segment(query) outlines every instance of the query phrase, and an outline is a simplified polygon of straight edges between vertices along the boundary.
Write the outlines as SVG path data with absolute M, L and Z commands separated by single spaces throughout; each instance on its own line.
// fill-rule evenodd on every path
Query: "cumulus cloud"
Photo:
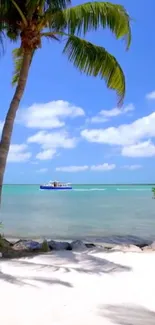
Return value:
M 153 91 L 151 92 L 146 95 L 146 99 L 150 100 L 154 100 L 155 98 L 155 91 Z
M 56 149 L 60 148 L 71 149 L 75 147 L 77 143 L 77 139 L 73 137 L 72 139 L 67 132 L 63 130 L 59 132 L 54 132 L 40 131 L 35 134 L 27 139 L 28 144 L 29 143 L 33 143 L 37 144 L 41 146 L 42 151 L 37 154 L 36 157 L 37 159 L 42 160 L 52 159 L 56 153 Z
M 84 110 L 80 107 L 73 105 L 66 101 L 60 100 L 56 100 L 58 101 L 53 101 L 46 103 L 34 104 L 26 109 L 26 110 L 23 109 L 18 113 L 17 118 L 17 122 L 20 123 L 29 128 L 47 129 L 58 128 L 63 127 L 65 124 L 65 119 L 68 118 L 73 118 L 81 116 L 84 116 L 85 114 Z
M 47 150 L 46 150 L 39 152 L 36 156 L 37 159 L 42 160 L 48 160 L 53 158 L 56 152 L 56 150 L 54 149 L 49 149 Z
M 122 154 L 123 156 L 132 157 L 150 157 L 155 156 L 155 146 L 152 142 L 148 140 L 148 141 L 141 142 L 137 144 L 123 147 L 122 150 Z
M 142 165 L 137 165 L 139 164 L 135 165 L 125 165 L 121 167 L 124 169 L 126 169 L 132 171 L 137 170 L 142 168 Z
M 121 125 L 118 127 L 111 127 L 103 129 L 86 129 L 82 131 L 81 132 L 82 137 L 86 139 L 87 141 L 92 142 L 103 143 L 111 145 L 130 145 L 143 139 L 147 137 L 148 138 L 155 137 L 155 112 L 145 117 L 138 119 L 132 123 L 128 124 Z
M 126 114 L 133 111 L 135 108 L 133 104 L 132 103 L 128 105 L 121 109 L 116 107 L 117 108 L 114 108 L 110 110 L 102 110 L 98 113 L 99 114 L 95 116 L 90 119 L 90 122 L 93 123 L 100 123 L 107 122 L 110 118 L 119 116 L 120 115 Z
M 24 162 L 29 160 L 32 155 L 31 152 L 28 151 L 28 146 L 25 144 L 14 144 L 10 145 L 10 148 L 7 161 L 10 162 Z
M 97 165 L 93 165 L 89 168 L 93 171 L 108 171 L 112 170 L 116 168 L 116 165 L 114 164 L 103 163 L 105 164 Z
M 56 171 L 63 172 L 79 172 L 88 170 L 97 171 L 108 171 L 112 170 L 116 168 L 116 165 L 115 164 L 111 164 L 105 163 L 101 165 L 97 165 L 87 166 L 88 165 L 80 166 L 72 166 L 58 167 L 57 166 Z
M 89 167 L 85 165 L 83 166 L 68 166 L 60 167 L 56 167 L 56 171 L 61 172 L 79 172 L 88 170 Z

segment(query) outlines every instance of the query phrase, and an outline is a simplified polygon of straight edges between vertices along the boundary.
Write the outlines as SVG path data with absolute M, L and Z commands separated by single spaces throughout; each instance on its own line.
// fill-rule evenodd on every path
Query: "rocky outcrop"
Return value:
M 52 241 L 48 241 L 48 245 L 50 250 L 72 250 L 72 247 L 70 243 L 66 242 L 61 242 L 50 240 Z
M 153 244 L 143 247 L 143 251 L 146 251 L 144 252 L 149 251 L 155 251 L 155 242 L 151 243 Z
M 14 244 L 12 248 L 13 248 L 13 250 L 19 251 L 23 250 L 28 251 L 32 251 L 41 250 L 42 246 L 42 244 L 37 242 L 38 241 L 28 240 L 20 240 Z
M 34 255 L 35 254 L 41 254 L 50 251 L 70 250 L 77 251 L 85 251 L 89 249 L 93 249 L 97 246 L 101 251 L 112 252 L 125 252 L 123 253 L 130 252 L 136 253 L 145 252 L 151 252 L 155 251 L 155 241 L 151 245 L 147 245 L 141 248 L 137 245 L 130 245 L 126 244 L 121 245 L 109 244 L 96 245 L 93 243 L 84 243 L 83 241 L 79 240 L 72 241 L 71 243 L 67 242 L 50 240 L 48 241 L 44 240 L 42 243 L 37 241 L 31 240 L 19 240 L 14 244 L 5 239 L 4 237 L 0 236 L 0 257 L 7 258 L 17 258 Z
M 71 244 L 73 250 L 86 250 L 87 249 L 86 244 L 85 244 L 80 240 L 75 240 L 77 241 L 73 241 Z

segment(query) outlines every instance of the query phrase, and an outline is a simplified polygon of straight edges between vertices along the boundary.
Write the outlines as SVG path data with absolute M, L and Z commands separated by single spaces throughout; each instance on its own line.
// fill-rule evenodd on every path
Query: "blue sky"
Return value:
M 99 31 L 95 33 L 89 33 L 87 39 L 104 47 L 116 56 L 122 67 L 126 76 L 127 90 L 124 105 L 121 109 L 117 110 L 117 100 L 115 92 L 107 90 L 103 81 L 98 78 L 87 77 L 77 71 L 62 53 L 63 44 L 58 44 L 54 42 L 44 41 L 42 49 L 38 51 L 33 60 L 25 93 L 21 103 L 15 124 L 5 177 L 5 183 L 40 183 L 50 179 L 58 179 L 75 183 L 100 183 L 155 182 L 154 166 L 155 162 L 155 75 L 155 39 L 154 35 L 155 25 L 154 15 L 155 9 L 155 0 L 148 0 L 146 13 L 146 2 L 142 1 L 121 0 L 112 2 L 123 4 L 133 19 L 132 28 L 132 44 L 130 50 L 126 53 L 123 41 L 116 41 L 109 31 Z M 1 86 L 0 119 L 2 125 L 7 110 L 14 91 L 11 85 L 13 66 L 11 52 L 13 48 L 12 44 L 6 43 L 6 54 L 0 58 L 0 68 L 2 79 Z M 78 4 L 82 1 L 73 1 L 73 4 Z

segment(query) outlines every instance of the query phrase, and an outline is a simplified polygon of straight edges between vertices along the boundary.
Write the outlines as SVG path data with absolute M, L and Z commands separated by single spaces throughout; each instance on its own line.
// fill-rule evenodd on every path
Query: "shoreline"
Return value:
M 111 253 L 116 251 L 125 253 L 130 252 L 136 252 L 140 253 L 145 252 L 155 252 L 155 242 L 149 241 L 151 242 L 141 241 L 135 243 L 137 244 L 129 243 L 125 243 L 101 242 L 96 242 L 77 240 L 71 241 L 63 241 L 47 239 L 41 240 L 28 239 L 10 240 L 6 238 L 1 235 L 0 238 L 0 257 L 6 259 L 23 258 L 21 257 L 33 256 L 53 251 L 74 251 L 78 250 L 81 251 L 85 251 L 93 249 L 97 249 L 103 252 L 109 252 Z

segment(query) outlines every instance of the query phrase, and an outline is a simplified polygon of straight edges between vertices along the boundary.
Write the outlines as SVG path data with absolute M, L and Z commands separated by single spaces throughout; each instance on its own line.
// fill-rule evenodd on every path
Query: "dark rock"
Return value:
M 85 250 L 87 248 L 85 244 L 80 240 L 75 240 L 77 241 L 74 241 L 71 243 L 72 249 L 81 250 Z
M 96 247 L 96 245 L 92 243 L 87 243 L 84 245 L 88 248 L 92 248 Z
M 12 250 L 21 251 L 30 251 L 41 250 L 42 246 L 42 244 L 35 241 L 29 240 L 20 240 L 14 244 L 12 248 L 14 249 Z
M 143 251 L 155 251 L 155 242 L 154 242 L 150 245 L 146 245 L 148 246 L 143 247 Z
M 48 242 L 48 247 L 49 245 L 50 250 L 72 250 L 72 247 L 70 243 L 66 242 L 62 242 L 52 241 L 52 240 Z

